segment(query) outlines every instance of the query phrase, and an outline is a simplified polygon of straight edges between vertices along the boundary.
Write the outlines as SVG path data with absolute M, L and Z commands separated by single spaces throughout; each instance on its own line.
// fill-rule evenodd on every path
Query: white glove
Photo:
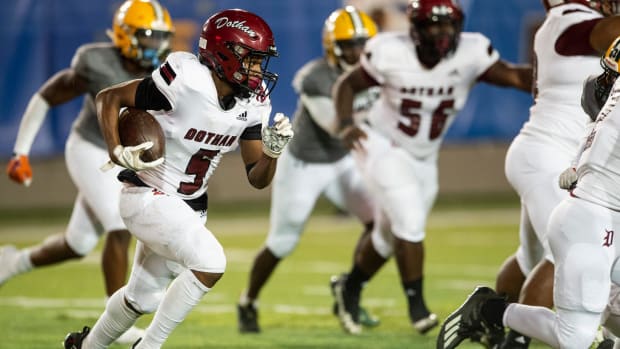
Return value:
M 116 146 L 113 151 L 114 154 L 118 160 L 119 165 L 134 171 L 138 171 L 153 168 L 163 163 L 165 159 L 162 157 L 150 162 L 145 162 L 140 159 L 140 155 L 145 151 L 149 149 L 153 146 L 153 142 L 148 141 L 135 146 L 131 146 L 125 147 L 121 145 Z
M 278 158 L 282 152 L 284 148 L 292 138 L 294 134 L 289 118 L 282 113 L 276 113 L 274 119 L 274 124 L 271 126 L 267 126 L 262 129 L 263 152 L 271 158 Z
M 577 173 L 575 168 L 571 167 L 569 167 L 560 174 L 559 179 L 559 188 L 568 190 L 573 188 L 573 187 L 576 183 L 578 178 Z

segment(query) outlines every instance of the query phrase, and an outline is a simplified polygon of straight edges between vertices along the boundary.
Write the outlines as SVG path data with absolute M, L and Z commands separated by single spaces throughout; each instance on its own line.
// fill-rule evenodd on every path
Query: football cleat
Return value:
M 359 309 L 359 323 L 364 327 L 370 328 L 379 326 L 381 322 L 379 318 L 369 312 L 364 307 L 360 306 Z M 334 283 L 336 283 L 339 277 L 336 275 L 332 275 L 330 279 L 330 284 L 332 291 L 332 296 L 333 294 Z M 332 307 L 332 311 L 333 315 L 338 316 L 338 305 L 335 301 Z
M 615 344 L 614 340 L 607 338 L 600 342 L 596 347 L 596 349 L 613 349 Z
M 439 322 L 437 315 L 431 312 L 428 316 L 412 322 L 412 326 L 417 332 L 421 334 L 425 334 L 434 328 L 438 326 Z
M 65 349 L 81 349 L 82 347 L 82 343 L 86 337 L 90 332 L 90 328 L 86 326 L 85 326 L 82 331 L 83 332 L 74 332 L 67 334 L 67 335 L 64 340 L 63 344 Z
M 238 323 L 238 328 L 239 332 L 244 333 L 260 333 L 260 328 L 258 322 L 258 311 L 256 307 L 252 302 L 244 306 L 239 304 L 237 305 Z
M 115 340 L 116 343 L 121 344 L 137 344 L 137 340 L 138 342 L 145 334 L 145 330 L 142 329 L 135 326 L 132 326 L 119 337 Z
M 464 340 L 468 338 L 478 342 L 483 337 L 494 338 L 504 331 L 503 325 L 490 323 L 483 318 L 481 312 L 482 307 L 488 300 L 504 300 L 504 298 L 496 294 L 491 288 L 479 286 L 474 291 L 459 308 L 450 315 L 443 324 L 438 335 L 436 349 L 451 349 L 455 348 Z
M 345 287 L 347 276 L 345 273 L 330 283 L 331 290 L 337 304 L 337 314 L 341 325 L 345 332 L 356 335 L 361 333 L 362 329 L 359 322 L 359 293 L 355 294 L 348 292 Z

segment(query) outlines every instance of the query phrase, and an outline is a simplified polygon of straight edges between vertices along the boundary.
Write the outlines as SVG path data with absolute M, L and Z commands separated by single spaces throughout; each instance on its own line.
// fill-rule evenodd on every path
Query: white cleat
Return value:
M 1 286 L 12 277 L 17 274 L 16 270 L 16 266 L 19 255 L 19 251 L 16 247 L 11 245 L 8 245 L 0 248 L 0 286 Z
M 139 328 L 135 326 L 132 326 L 118 338 L 116 339 L 116 343 L 125 345 L 132 344 L 136 343 L 139 339 L 143 338 L 145 334 L 145 330 Z

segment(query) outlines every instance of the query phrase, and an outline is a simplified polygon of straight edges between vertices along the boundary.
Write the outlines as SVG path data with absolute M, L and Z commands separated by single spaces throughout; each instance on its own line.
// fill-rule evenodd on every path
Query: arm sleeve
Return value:
M 138 86 L 136 93 L 135 99 L 135 103 L 136 107 L 146 110 L 164 110 L 168 111 L 172 108 L 169 102 L 162 92 L 157 88 L 152 78 L 151 77 L 147 77 L 142 80 Z
M 330 97 L 322 96 L 313 96 L 302 94 L 300 97 L 302 103 L 307 110 L 312 119 L 325 131 L 329 134 L 333 136 L 337 134 L 338 125 L 338 121 L 336 118 L 335 109 L 333 101 Z
M 243 133 L 241 134 L 240 139 L 247 140 L 260 140 L 261 138 L 261 124 L 256 124 L 258 125 L 251 126 L 245 129 Z

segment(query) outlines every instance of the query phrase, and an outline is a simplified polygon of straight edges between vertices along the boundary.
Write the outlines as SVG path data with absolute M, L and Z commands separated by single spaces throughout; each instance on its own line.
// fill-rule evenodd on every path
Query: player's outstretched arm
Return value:
M 35 138 L 44 120 L 48 110 L 52 107 L 66 102 L 75 98 L 85 93 L 87 89 L 85 80 L 75 73 L 74 69 L 68 68 L 59 72 L 46 81 L 38 91 L 32 96 L 26 109 L 22 117 L 14 147 L 14 154 L 7 167 L 7 175 L 14 181 L 25 186 L 29 186 L 32 180 L 32 171 L 29 162 L 29 153 Z
M 499 86 L 506 87 L 513 87 L 529 93 L 532 89 L 533 77 L 533 67 L 529 64 L 518 65 L 507 62 L 500 59 L 492 65 L 486 71 L 480 78 L 480 81 L 482 81 Z

